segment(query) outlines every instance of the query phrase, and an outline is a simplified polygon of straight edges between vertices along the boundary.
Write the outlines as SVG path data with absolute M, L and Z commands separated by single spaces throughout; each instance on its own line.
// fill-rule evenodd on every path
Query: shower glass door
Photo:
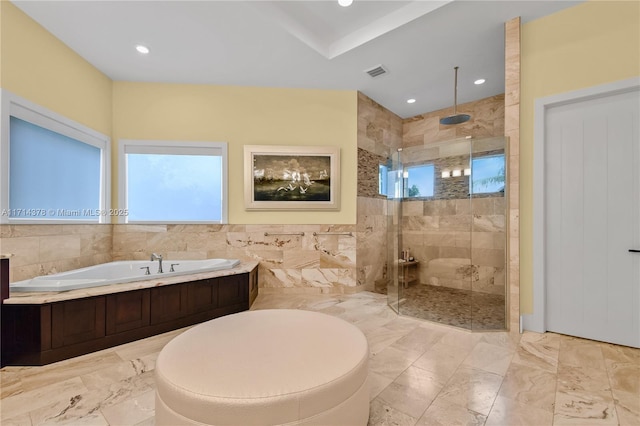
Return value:
M 398 260 L 400 256 L 399 249 L 402 245 L 401 219 L 402 217 L 402 202 L 404 190 L 402 173 L 403 169 L 401 158 L 401 151 L 397 151 L 392 154 L 387 165 L 387 225 L 387 289 L 388 305 L 399 314 L 399 303 L 402 296 Z
M 399 314 L 428 320 L 472 330 L 505 330 L 506 294 L 505 267 L 506 263 L 505 196 L 505 148 L 504 137 L 473 140 L 468 138 L 406 148 L 394 154 L 389 164 L 388 217 L 388 304 Z

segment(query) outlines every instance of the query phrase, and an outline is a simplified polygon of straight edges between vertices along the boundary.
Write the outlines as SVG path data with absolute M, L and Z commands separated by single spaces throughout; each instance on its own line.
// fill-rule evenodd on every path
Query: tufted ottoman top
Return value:
M 366 339 L 359 329 L 346 321 L 321 313 L 298 310 L 258 310 L 229 315 L 196 326 L 170 341 L 161 351 L 156 364 L 156 383 L 158 396 L 181 416 L 205 424 L 279 424 L 309 418 L 337 406 L 356 392 L 364 383 L 367 375 L 368 347 Z

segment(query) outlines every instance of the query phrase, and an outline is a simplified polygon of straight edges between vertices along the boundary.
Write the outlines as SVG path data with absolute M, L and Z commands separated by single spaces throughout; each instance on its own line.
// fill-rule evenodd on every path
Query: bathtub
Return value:
M 148 280 L 180 275 L 186 275 L 234 268 L 241 262 L 237 259 L 178 260 L 164 259 L 163 264 L 164 273 L 158 273 L 158 261 L 117 261 L 55 274 L 36 277 L 32 279 L 10 284 L 10 291 L 17 292 L 55 292 L 114 284 Z M 175 265 L 174 272 L 170 272 L 171 264 Z M 151 275 L 146 275 L 147 266 Z

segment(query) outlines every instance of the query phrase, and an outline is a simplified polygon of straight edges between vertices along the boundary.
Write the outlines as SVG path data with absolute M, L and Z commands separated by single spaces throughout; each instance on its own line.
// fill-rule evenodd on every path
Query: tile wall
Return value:
M 117 260 L 147 260 L 152 252 L 160 253 L 167 260 L 218 258 L 234 258 L 260 261 L 260 290 L 266 293 L 352 293 L 360 290 L 356 278 L 356 225 L 100 225 L 2 225 L 0 229 L 0 254 L 10 255 L 10 281 L 14 282 L 31 278 Z M 304 232 L 304 235 L 285 235 Z
M 520 55 L 521 49 L 521 19 L 517 17 L 505 22 L 505 135 L 508 139 L 509 146 L 508 201 L 508 256 L 509 306 L 509 321 L 511 330 L 518 330 L 520 318 L 519 299 L 520 289 L 519 224 L 519 205 L 520 185 L 519 181 L 520 141 L 520 75 L 521 59 Z
M 409 250 L 411 255 L 420 262 L 418 270 L 420 279 L 420 283 L 494 294 L 505 294 L 505 251 L 506 247 L 505 224 L 505 197 L 486 197 L 474 199 L 456 199 L 421 201 L 408 201 L 403 203 L 403 248 Z
M 439 123 L 440 118 L 453 114 L 453 107 L 418 115 L 403 121 L 403 147 L 407 147 L 457 139 L 469 136 L 476 138 L 481 138 L 497 136 L 503 136 L 505 128 L 505 96 L 501 94 L 495 96 L 464 104 L 458 105 L 458 112 L 470 114 L 472 119 L 464 123 L 456 125 L 443 125 Z
M 51 274 L 112 261 L 112 225 L 0 225 L 0 255 L 10 256 L 10 283 L 32 278 L 36 276 Z
M 358 97 L 358 179 L 357 218 L 357 276 L 358 286 L 370 291 L 386 288 L 387 272 L 387 207 L 386 198 L 378 193 L 378 165 L 386 162 L 392 152 L 402 146 L 402 119 L 359 92 Z
M 233 258 L 258 261 L 260 293 L 352 293 L 360 290 L 356 278 L 356 225 L 114 225 L 113 240 L 113 259 L 147 259 L 153 251 L 171 260 L 218 258 Z

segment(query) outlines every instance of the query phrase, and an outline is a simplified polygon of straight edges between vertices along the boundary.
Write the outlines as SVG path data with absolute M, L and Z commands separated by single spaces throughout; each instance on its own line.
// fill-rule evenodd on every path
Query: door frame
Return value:
M 546 316 L 546 267 L 544 254 L 546 245 L 545 232 L 546 227 L 545 214 L 545 151 L 546 113 L 549 108 L 620 94 L 636 91 L 640 91 L 640 76 L 632 78 L 536 99 L 534 106 L 534 144 L 533 167 L 533 313 L 521 315 L 522 329 L 543 333 L 547 331 Z

